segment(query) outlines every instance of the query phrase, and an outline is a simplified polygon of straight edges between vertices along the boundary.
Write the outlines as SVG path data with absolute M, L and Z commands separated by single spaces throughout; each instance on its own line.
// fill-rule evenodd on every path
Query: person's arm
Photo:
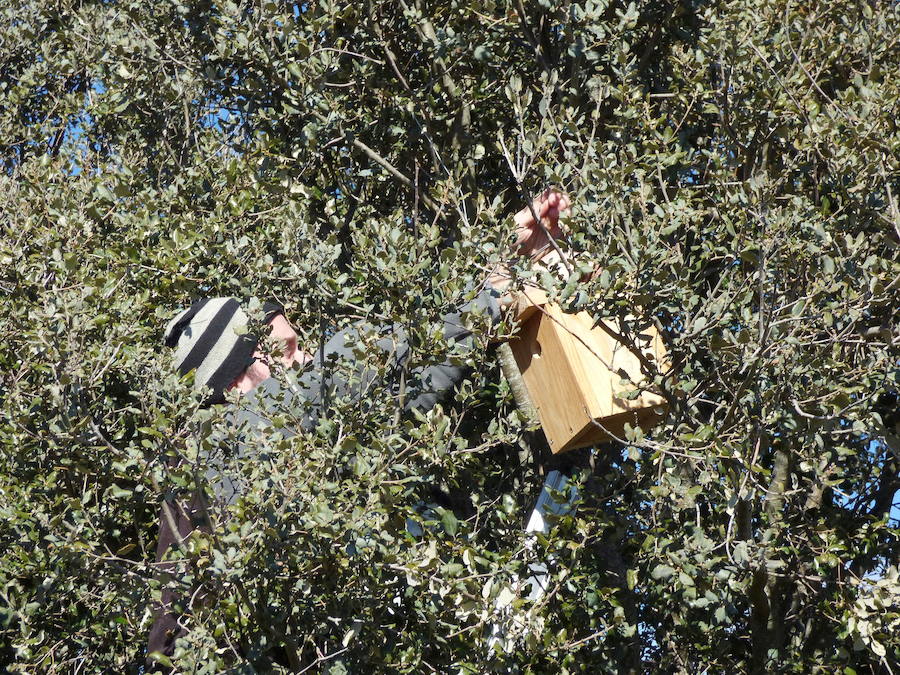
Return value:
M 515 246 L 516 253 L 536 260 L 549 250 L 550 244 L 547 235 L 559 238 L 563 233 L 559 218 L 571 209 L 568 197 L 556 191 L 549 190 L 536 197 L 531 206 L 523 208 L 514 217 L 516 239 Z M 327 391 L 336 396 L 350 393 L 350 386 L 328 365 L 331 359 L 353 359 L 349 345 L 358 337 L 354 334 L 373 328 L 360 323 L 333 336 L 316 355 L 313 368 L 301 378 L 305 396 L 324 402 Z M 468 373 L 467 367 L 448 360 L 442 363 L 414 369 L 407 373 L 407 387 L 404 408 L 424 410 L 447 398 Z M 501 273 L 490 276 L 485 287 L 474 299 L 458 310 L 443 315 L 443 333 L 445 339 L 469 346 L 475 338 L 464 320 L 466 312 L 480 311 L 486 314 L 492 323 L 498 323 L 501 317 L 501 307 L 509 297 L 504 293 L 509 285 L 509 277 Z M 404 368 L 410 352 L 405 332 L 397 326 L 388 326 L 381 329 L 382 338 L 376 342 L 381 350 L 394 353 L 395 371 Z M 359 370 L 358 375 L 360 382 L 351 387 L 357 391 L 364 391 L 375 375 Z M 535 216 L 541 220 L 540 224 L 535 220 Z
M 359 367 L 349 383 L 341 371 L 353 370 L 355 361 L 352 352 L 352 344 L 375 333 L 380 336 L 376 343 L 380 349 L 393 354 L 393 370 L 397 373 L 404 369 L 409 355 L 406 332 L 394 325 L 379 327 L 360 322 L 334 335 L 310 356 L 298 350 L 296 334 L 282 315 L 272 321 L 272 337 L 282 340 L 285 346 L 282 356 L 284 364 L 313 362 L 298 379 L 298 392 L 311 406 L 304 426 L 312 426 L 330 397 L 340 397 L 366 391 L 377 375 Z M 538 259 L 550 249 L 549 236 L 558 237 L 564 234 L 559 220 L 570 208 L 569 197 L 549 189 L 534 199 L 530 207 L 525 207 L 514 216 L 516 254 Z M 408 390 L 404 403 L 405 408 L 427 409 L 448 396 L 467 374 L 467 368 L 449 360 L 443 363 L 417 368 L 407 373 Z M 494 324 L 501 319 L 501 307 L 509 297 L 504 293 L 509 284 L 509 276 L 497 272 L 487 280 L 486 286 L 474 299 L 458 310 L 443 316 L 444 339 L 468 345 L 475 339 L 463 318 L 467 312 L 482 311 Z M 256 351 L 257 360 L 233 382 L 232 386 L 247 394 L 266 382 L 264 389 L 284 393 L 280 386 L 268 382 L 271 375 L 270 362 Z M 333 366 L 343 360 L 343 368 Z M 266 393 L 256 392 L 262 399 Z

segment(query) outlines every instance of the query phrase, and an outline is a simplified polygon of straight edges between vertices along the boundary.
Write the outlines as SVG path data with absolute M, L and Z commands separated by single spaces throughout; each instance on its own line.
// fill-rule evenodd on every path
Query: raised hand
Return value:
M 568 213 L 571 208 L 569 198 L 565 195 L 550 188 L 535 198 L 530 209 L 527 205 L 515 215 L 516 239 L 517 251 L 522 255 L 528 256 L 534 259 L 539 259 L 551 246 L 547 234 L 556 239 L 562 236 L 564 232 L 559 222 L 560 215 Z M 540 225 L 535 219 L 535 215 L 540 221 Z
M 563 235 L 564 231 L 559 222 L 560 216 L 569 212 L 571 207 L 569 197 L 557 191 L 548 189 L 534 199 L 531 206 L 523 208 L 514 217 L 516 240 L 516 249 L 519 254 L 537 260 L 542 257 L 552 248 L 548 234 L 555 239 Z M 504 264 L 491 271 L 487 281 L 494 289 L 503 292 L 509 288 L 511 281 L 509 271 Z M 504 294 L 501 298 L 501 304 L 508 304 L 511 300 L 510 294 Z

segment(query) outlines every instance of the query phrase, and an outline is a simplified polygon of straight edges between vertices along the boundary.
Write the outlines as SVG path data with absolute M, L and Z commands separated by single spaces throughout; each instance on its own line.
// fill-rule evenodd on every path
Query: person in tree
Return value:
M 389 380 L 402 371 L 409 352 L 403 330 L 395 326 L 378 327 L 362 322 L 332 336 L 314 356 L 300 350 L 296 334 L 279 304 L 264 303 L 263 310 L 271 341 L 279 345 L 277 354 L 266 354 L 257 336 L 244 332 L 249 318 L 238 300 L 231 298 L 206 298 L 198 301 L 171 320 L 164 332 L 164 343 L 175 350 L 175 363 L 180 375 L 194 374 L 194 387 L 207 393 L 205 405 L 226 403 L 228 391 L 237 390 L 243 400 L 230 419 L 235 425 L 264 426 L 274 403 L 301 411 L 302 426 L 308 430 L 314 428 L 328 401 L 342 396 L 364 396 L 376 374 L 357 369 L 355 378 L 344 377 L 338 363 L 354 364 L 350 345 L 361 335 L 378 335 L 377 347 L 389 353 L 393 371 L 380 377 Z M 517 253 L 537 260 L 552 247 L 549 238 L 561 236 L 560 216 L 570 210 L 569 197 L 548 189 L 514 216 Z M 171 563 L 164 562 L 167 552 L 184 541 L 196 528 L 209 528 L 207 496 L 200 487 L 186 503 L 169 494 L 162 504 L 156 559 L 160 569 L 171 569 Z M 466 375 L 466 368 L 448 362 L 420 369 L 406 381 L 405 409 L 427 410 L 447 398 Z M 462 321 L 463 313 L 475 311 L 486 313 L 492 322 L 498 321 L 507 298 L 508 276 L 501 271 L 490 275 L 479 294 L 460 311 L 444 315 L 444 338 L 470 345 L 473 337 Z M 176 639 L 187 631 L 179 621 L 178 599 L 171 590 L 164 590 L 148 639 L 148 668 L 165 671 L 164 663 L 174 652 Z M 207 472 L 208 488 L 218 502 L 232 502 L 241 488 L 212 468 Z M 297 365 L 304 369 L 294 385 L 288 385 L 277 376 L 278 368 Z M 252 459 L 252 451 L 243 446 L 236 453 L 240 459 Z M 383 387 L 395 384 L 382 381 Z

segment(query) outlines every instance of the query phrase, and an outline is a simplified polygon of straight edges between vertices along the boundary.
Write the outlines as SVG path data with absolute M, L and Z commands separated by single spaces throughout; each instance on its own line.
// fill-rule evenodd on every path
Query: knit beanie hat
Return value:
M 165 345 L 176 348 L 175 363 L 180 376 L 195 370 L 194 385 L 196 389 L 209 386 L 213 393 L 204 403 L 210 404 L 223 402 L 225 390 L 254 360 L 253 355 L 259 338 L 246 332 L 248 318 L 238 301 L 233 298 L 212 298 L 198 301 L 170 321 L 166 327 L 164 337 Z M 276 316 L 283 313 L 283 308 L 275 303 L 264 303 L 265 321 L 269 321 Z

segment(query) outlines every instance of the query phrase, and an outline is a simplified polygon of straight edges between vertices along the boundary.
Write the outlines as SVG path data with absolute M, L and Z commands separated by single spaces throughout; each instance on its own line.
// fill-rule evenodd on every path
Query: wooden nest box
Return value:
M 585 447 L 623 437 L 625 423 L 647 430 L 661 420 L 667 408 L 664 397 L 640 387 L 647 382 L 639 359 L 629 348 L 615 339 L 584 311 L 575 315 L 563 313 L 557 305 L 548 303 L 546 295 L 538 289 L 531 289 L 518 295 L 516 309 L 521 330 L 510 344 L 530 397 L 536 408 L 549 445 L 553 453 Z M 648 361 L 663 371 L 667 369 L 667 352 L 660 336 L 654 327 L 648 327 L 634 337 L 635 345 Z M 636 398 L 625 398 L 628 392 L 637 389 L 642 391 Z M 619 333 L 619 328 L 609 321 L 603 321 L 613 332 Z

